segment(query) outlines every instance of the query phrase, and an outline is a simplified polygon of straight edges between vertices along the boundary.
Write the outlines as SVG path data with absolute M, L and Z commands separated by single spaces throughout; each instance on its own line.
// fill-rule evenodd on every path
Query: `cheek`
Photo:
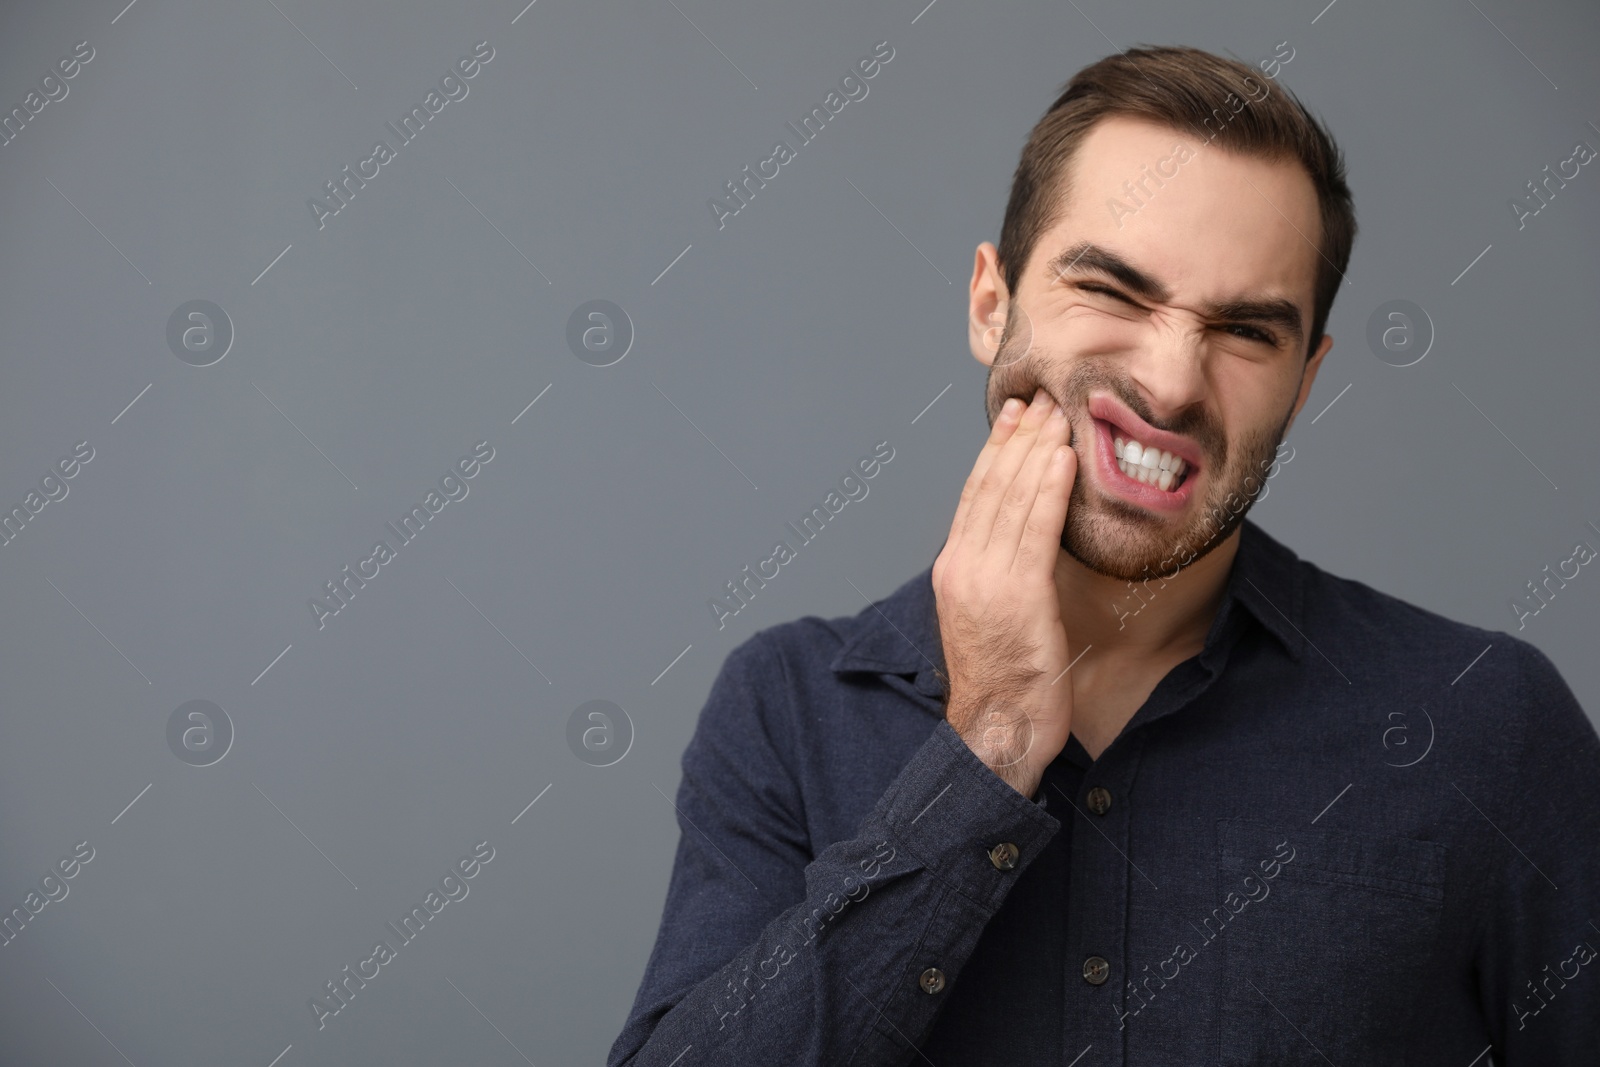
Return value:
M 1124 349 L 1135 345 L 1148 334 L 1148 326 L 1134 316 L 1110 303 L 1104 304 L 1074 302 L 1066 305 L 1039 332 L 1040 346 L 1065 353 L 1091 354 L 1104 349 Z

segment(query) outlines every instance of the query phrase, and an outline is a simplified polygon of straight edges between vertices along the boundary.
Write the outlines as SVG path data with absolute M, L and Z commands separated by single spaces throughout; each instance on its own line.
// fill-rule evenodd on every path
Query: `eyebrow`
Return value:
M 1063 250 L 1049 261 L 1046 268 L 1052 280 L 1060 278 L 1069 268 L 1110 277 L 1135 294 L 1153 302 L 1162 303 L 1170 299 L 1170 291 L 1163 283 L 1137 268 L 1115 253 L 1090 242 L 1084 241 Z M 1276 326 L 1289 335 L 1294 346 L 1304 343 L 1300 307 L 1289 299 L 1241 299 L 1201 303 L 1200 310 L 1206 317 L 1238 323 L 1252 323 Z

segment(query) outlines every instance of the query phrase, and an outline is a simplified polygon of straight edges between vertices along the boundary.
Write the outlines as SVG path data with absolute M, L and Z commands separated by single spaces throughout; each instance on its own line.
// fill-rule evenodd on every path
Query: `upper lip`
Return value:
M 1119 401 L 1107 394 L 1090 397 L 1087 406 L 1090 415 L 1109 423 L 1125 437 L 1135 439 L 1141 446 L 1156 448 L 1183 459 L 1192 470 L 1201 467 L 1199 449 L 1191 440 L 1150 426 Z

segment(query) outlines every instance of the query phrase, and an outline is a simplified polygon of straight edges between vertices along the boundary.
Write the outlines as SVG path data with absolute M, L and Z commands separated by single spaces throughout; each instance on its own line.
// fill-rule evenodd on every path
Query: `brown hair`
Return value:
M 1038 237 L 1057 220 L 1070 191 L 1066 170 L 1075 152 L 1096 122 L 1112 116 L 1134 117 L 1185 130 L 1244 156 L 1300 162 L 1310 177 L 1320 204 L 1321 231 L 1307 359 L 1320 341 L 1354 241 L 1357 226 L 1340 151 L 1325 128 L 1285 87 L 1274 95 L 1266 78 L 1244 63 L 1190 47 L 1144 46 L 1098 60 L 1076 73 L 1030 133 L 1014 175 L 997 252 L 1008 289 L 1014 295 Z M 1230 99 L 1243 105 L 1238 110 L 1228 106 Z

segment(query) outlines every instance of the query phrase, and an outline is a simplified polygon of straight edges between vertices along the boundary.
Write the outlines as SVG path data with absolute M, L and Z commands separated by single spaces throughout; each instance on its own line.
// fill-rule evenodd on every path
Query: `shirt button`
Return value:
M 920 974 L 919 983 L 924 991 L 929 994 L 936 994 L 942 991 L 945 985 L 945 977 L 942 971 L 937 968 L 931 967 Z
M 1111 805 L 1112 798 L 1110 791 L 1099 785 L 1090 789 L 1086 798 L 1089 809 L 1096 815 L 1104 815 Z
M 989 857 L 994 867 L 1002 871 L 1010 871 L 1016 867 L 1019 854 L 1019 849 L 1013 843 L 1003 842 L 992 847 L 989 853 Z
M 1085 960 L 1082 971 L 1084 979 L 1092 985 L 1101 985 L 1108 979 L 1110 967 L 1108 961 L 1098 956 L 1090 956 Z

